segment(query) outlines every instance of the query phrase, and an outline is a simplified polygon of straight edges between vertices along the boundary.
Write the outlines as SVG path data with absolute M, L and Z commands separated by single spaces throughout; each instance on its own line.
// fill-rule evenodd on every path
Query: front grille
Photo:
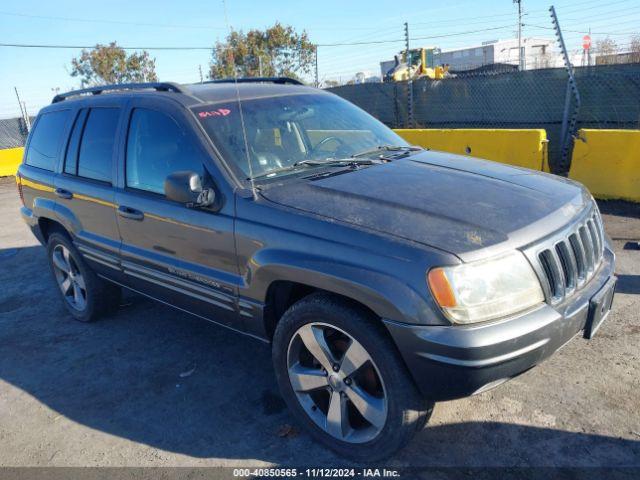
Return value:
M 561 237 L 555 239 L 542 250 L 537 255 L 545 289 L 551 302 L 558 303 L 588 282 L 597 271 L 602 261 L 604 250 L 604 233 L 601 218 L 595 207 L 589 216 L 576 225 Z

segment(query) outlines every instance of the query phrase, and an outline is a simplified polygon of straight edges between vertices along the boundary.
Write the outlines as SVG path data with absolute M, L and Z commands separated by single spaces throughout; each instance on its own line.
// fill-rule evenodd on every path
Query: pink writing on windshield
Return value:
M 222 116 L 226 116 L 230 114 L 232 110 L 221 108 L 220 108 L 216 110 L 199 112 L 198 115 L 201 118 L 215 117 Z

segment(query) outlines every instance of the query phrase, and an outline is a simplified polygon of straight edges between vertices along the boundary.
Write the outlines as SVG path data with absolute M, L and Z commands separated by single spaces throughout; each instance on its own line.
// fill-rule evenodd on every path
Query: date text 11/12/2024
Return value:
M 400 473 L 396 470 L 383 468 L 364 468 L 360 469 L 348 468 L 308 468 L 304 469 L 290 468 L 261 468 L 251 469 L 242 468 L 233 470 L 233 476 L 238 478 L 265 477 L 271 477 L 292 478 L 296 477 L 313 478 L 355 478 L 359 477 L 366 478 L 386 478 L 401 477 Z

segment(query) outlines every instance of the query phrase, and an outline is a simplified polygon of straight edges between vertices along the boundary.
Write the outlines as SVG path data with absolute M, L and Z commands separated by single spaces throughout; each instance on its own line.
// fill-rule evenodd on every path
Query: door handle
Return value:
M 55 188 L 54 193 L 59 197 L 65 199 L 72 199 L 73 197 L 73 193 L 67 190 L 60 188 Z
M 124 218 L 140 221 L 144 219 L 144 214 L 143 212 L 133 208 L 125 206 L 119 206 L 117 211 L 120 216 Z

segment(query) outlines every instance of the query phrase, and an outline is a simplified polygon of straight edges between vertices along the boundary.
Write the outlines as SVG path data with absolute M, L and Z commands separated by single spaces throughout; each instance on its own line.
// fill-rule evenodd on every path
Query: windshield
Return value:
M 282 175 L 301 168 L 319 167 L 303 162 L 348 158 L 352 155 L 384 145 L 408 146 L 404 140 L 383 124 L 352 104 L 334 95 L 320 94 L 302 94 L 242 100 L 242 115 L 246 131 L 246 148 L 242 130 L 242 123 L 237 101 L 220 102 L 194 108 L 195 113 L 205 130 L 227 161 L 232 161 L 249 177 Z

